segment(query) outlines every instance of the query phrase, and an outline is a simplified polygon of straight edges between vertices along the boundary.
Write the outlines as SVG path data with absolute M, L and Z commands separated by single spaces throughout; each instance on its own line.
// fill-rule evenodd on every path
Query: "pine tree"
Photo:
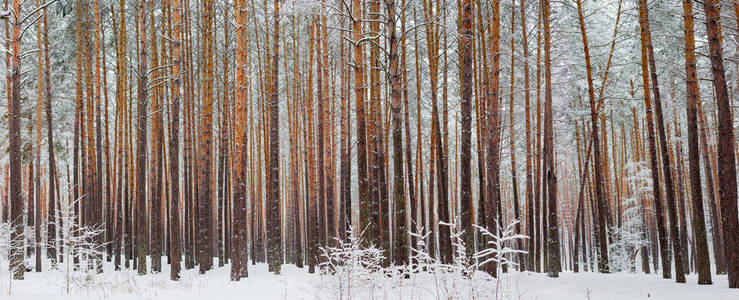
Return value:
M 181 77 L 183 77 L 182 72 L 182 9 L 180 0 L 173 0 L 171 3 L 173 25 L 171 33 L 173 52 L 172 62 L 173 66 L 172 72 L 173 76 L 171 90 L 172 97 L 170 104 L 169 147 L 170 194 L 169 205 L 169 221 L 170 255 L 172 258 L 170 268 L 170 278 L 173 280 L 179 280 L 180 276 L 181 246 L 180 235 L 180 182 L 179 178 L 180 170 L 179 166 L 180 152 L 179 148 L 180 130 Z
M 200 120 L 198 152 L 197 203 L 197 228 L 199 273 L 203 274 L 212 268 L 213 255 L 212 194 L 211 188 L 212 154 L 213 106 L 213 95 L 214 91 L 213 84 L 214 50 L 213 31 L 214 15 L 213 0 L 204 0 L 203 5 L 203 36 L 202 47 L 203 65 L 202 84 L 203 96 Z
M 700 178 L 700 165 L 698 145 L 697 110 L 697 102 L 700 101 L 700 96 L 696 68 L 695 41 L 693 25 L 693 5 L 692 0 L 682 0 L 683 10 L 685 45 L 685 55 L 687 107 L 687 116 L 689 156 L 690 185 L 693 213 L 692 224 L 695 237 L 697 262 L 697 269 L 699 277 L 698 284 L 711 284 L 710 264 L 704 219 L 704 214 L 702 190 Z
M 248 87 L 247 78 L 245 78 L 245 69 L 248 62 L 247 53 L 248 38 L 246 30 L 246 18 L 247 10 L 245 0 L 236 1 L 235 9 L 236 29 L 236 92 L 235 99 L 236 111 L 234 169 L 234 188 L 233 197 L 234 201 L 233 212 L 233 223 L 232 246 L 234 250 L 232 258 L 231 280 L 236 281 L 248 276 L 248 252 L 247 243 L 248 239 L 247 224 L 247 191 L 246 178 L 248 155 L 248 134 L 247 130 L 248 115 L 247 111 L 248 107 L 247 91 Z
M 137 8 L 139 27 L 138 46 L 139 54 L 138 69 L 137 98 L 136 153 L 136 159 L 135 163 L 136 169 L 136 195 L 135 197 L 137 205 L 136 212 L 136 231 L 137 267 L 138 275 L 144 275 L 147 273 L 146 258 L 148 250 L 148 236 L 146 210 L 147 205 L 146 190 L 146 168 L 145 168 L 147 156 L 147 117 L 148 113 L 147 109 L 148 85 L 148 43 L 146 35 L 147 4 L 146 0 L 140 0 Z
M 467 255 L 471 257 L 474 239 L 473 218 L 472 183 L 471 172 L 471 107 L 473 87 L 472 69 L 473 59 L 472 49 L 474 42 L 474 32 L 472 27 L 473 11 L 472 0 L 461 1 L 462 11 L 462 15 L 460 33 L 460 40 L 462 51 L 460 54 L 461 86 L 460 116 L 461 126 L 460 181 L 460 198 L 462 210 L 460 216 L 464 233 L 463 239 L 468 251 Z
M 718 113 L 717 123 L 719 191 L 721 208 L 722 228 L 725 254 L 730 288 L 739 288 L 739 244 L 739 221 L 737 216 L 736 167 L 735 157 L 734 130 L 723 65 L 723 52 L 721 45 L 719 27 L 720 18 L 717 5 L 713 0 L 703 1 L 706 18 L 706 29 L 708 37 L 714 89 Z
M 13 14 L 11 19 L 12 25 L 12 34 L 11 47 L 12 62 L 10 74 L 10 88 L 11 92 L 8 103 L 9 167 L 9 194 L 11 211 L 10 216 L 11 235 L 10 260 L 9 259 L 13 280 L 23 280 L 25 268 L 22 262 L 24 257 L 24 250 L 22 245 L 24 228 L 23 219 L 23 209 L 24 203 L 22 195 L 21 171 L 21 130 L 20 125 L 21 103 L 20 86 L 21 82 L 20 73 L 21 62 L 20 58 L 21 28 L 21 11 L 20 0 L 13 0 L 12 4 Z

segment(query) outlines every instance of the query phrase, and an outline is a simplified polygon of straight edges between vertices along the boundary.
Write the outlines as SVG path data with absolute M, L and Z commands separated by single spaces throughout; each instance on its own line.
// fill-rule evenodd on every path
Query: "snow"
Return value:
M 0 286 L 1 298 L 10 300 L 25 299 L 41 299 L 45 300 L 68 299 L 82 300 L 93 299 L 155 299 L 159 300 L 178 299 L 258 299 L 262 300 L 293 299 L 339 299 L 327 285 L 325 280 L 332 280 L 331 276 L 307 273 L 307 268 L 299 269 L 292 265 L 283 265 L 283 275 L 276 276 L 268 272 L 266 264 L 249 265 L 249 277 L 238 282 L 229 281 L 230 266 L 218 267 L 204 275 L 198 274 L 196 269 L 183 271 L 181 280 L 177 282 L 169 281 L 168 265 L 163 265 L 163 273 L 138 276 L 134 270 L 113 271 L 113 265 L 105 262 L 104 273 L 75 284 L 70 295 L 65 295 L 63 273 L 56 271 L 48 271 L 40 273 L 26 272 L 26 280 L 13 282 L 13 294 L 7 298 L 8 279 L 7 264 L 2 265 Z M 726 275 L 714 276 L 714 285 L 698 286 L 696 275 L 688 275 L 686 284 L 678 284 L 654 274 L 631 274 L 627 273 L 607 274 L 562 272 L 559 278 L 550 278 L 543 274 L 525 272 L 508 274 L 500 285 L 506 292 L 500 295 L 499 299 L 655 299 L 675 300 L 688 299 L 739 300 L 739 290 L 728 288 Z M 358 293 L 351 299 L 448 299 L 444 296 L 436 297 L 437 286 L 430 274 L 415 274 L 406 279 L 381 281 L 368 292 L 369 287 L 361 287 L 365 293 Z M 493 280 L 476 283 L 495 287 Z M 492 294 L 483 299 L 495 299 Z

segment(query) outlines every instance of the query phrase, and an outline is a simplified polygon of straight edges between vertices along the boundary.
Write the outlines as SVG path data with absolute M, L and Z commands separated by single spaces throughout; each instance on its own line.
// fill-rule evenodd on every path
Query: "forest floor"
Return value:
M 335 283 L 342 281 L 327 275 L 308 274 L 307 269 L 299 269 L 292 265 L 283 265 L 283 275 L 275 276 L 268 272 L 265 264 L 249 265 L 249 277 L 238 282 L 229 281 L 230 266 L 218 267 L 204 275 L 199 275 L 196 270 L 184 270 L 180 282 L 169 281 L 168 265 L 164 264 L 164 273 L 139 276 L 132 270 L 113 272 L 109 262 L 104 265 L 105 273 L 93 276 L 73 274 L 70 285 L 70 294 L 66 294 L 66 274 L 62 271 L 32 272 L 26 273 L 26 280 L 12 282 L 12 295 L 8 297 L 9 278 L 6 263 L 0 271 L 0 299 L 40 299 L 44 300 L 71 299 L 77 300 L 98 299 L 184 300 L 189 299 L 257 299 L 261 300 L 298 299 L 472 299 L 464 290 L 477 290 L 477 299 L 495 299 L 495 281 L 477 282 L 475 286 L 459 281 L 445 281 L 440 278 L 414 275 L 409 278 L 398 281 L 373 281 L 372 286 L 340 287 Z M 714 276 L 714 285 L 698 286 L 696 275 L 688 275 L 686 284 L 679 284 L 654 274 L 607 274 L 562 272 L 560 278 L 549 278 L 544 274 L 524 272 L 509 274 L 498 287 L 497 299 L 620 299 L 660 299 L 739 300 L 739 290 L 728 288 L 726 276 Z

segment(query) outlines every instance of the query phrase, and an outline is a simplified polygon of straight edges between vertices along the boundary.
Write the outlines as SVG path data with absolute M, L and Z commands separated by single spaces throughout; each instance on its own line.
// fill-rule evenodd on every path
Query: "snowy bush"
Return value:
M 652 190 L 650 171 L 645 161 L 630 163 L 626 165 L 627 171 L 629 175 L 626 179 L 632 194 L 622 201 L 623 210 L 622 217 L 623 222 L 621 228 L 614 226 L 610 228 L 610 234 L 612 241 L 609 247 L 609 262 L 611 270 L 616 271 L 626 271 L 633 272 L 635 269 L 635 259 L 640 250 L 650 242 L 644 237 L 645 227 L 644 221 L 646 212 L 641 205 L 642 198 Z
M 428 254 L 424 241 L 429 234 L 410 233 L 420 241 L 418 248 L 413 248 L 411 285 L 413 289 L 412 294 L 421 294 L 420 298 L 453 299 L 507 299 L 511 298 L 509 275 L 502 272 L 503 266 L 507 266 L 509 270 L 513 270 L 516 265 L 511 259 L 514 254 L 527 252 L 508 247 L 507 245 L 513 245 L 516 240 L 527 238 L 525 235 L 515 234 L 514 228 L 517 220 L 503 228 L 498 223 L 496 233 L 492 233 L 486 229 L 478 226 L 474 226 L 488 241 L 485 248 L 479 250 L 471 257 L 467 257 L 467 246 L 462 238 L 463 232 L 456 232 L 454 224 L 439 224 L 443 226 L 452 226 L 452 238 L 455 251 L 455 256 L 451 264 L 444 264 Z M 494 261 L 498 263 L 495 277 L 481 269 L 481 267 Z
M 17 241 L 12 241 L 11 238 L 12 226 L 8 223 L 4 222 L 0 222 L 0 291 L 6 291 L 9 296 L 13 293 L 13 271 L 17 265 L 10 265 L 10 252 L 11 248 L 20 248 L 23 256 L 23 258 L 20 263 L 28 270 L 26 259 L 26 247 L 32 247 L 35 245 L 32 240 L 33 234 L 33 227 L 29 226 L 24 226 L 23 238 Z M 26 223 L 25 218 L 22 224 Z
M 354 299 L 358 294 L 367 293 L 372 295 L 378 284 L 384 272 L 382 265 L 384 258 L 382 251 L 373 244 L 366 247 L 362 246 L 363 242 L 361 238 L 355 236 L 352 232 L 352 230 L 348 230 L 348 237 L 346 241 L 336 240 L 337 247 L 320 247 L 322 261 L 319 265 L 320 269 L 320 275 L 319 290 L 324 290 L 330 294 L 333 299 Z
M 102 292 L 106 292 L 106 287 L 97 275 L 102 272 L 101 259 L 105 250 L 105 243 L 99 244 L 95 242 L 96 238 L 104 233 L 104 228 L 102 225 L 93 227 L 80 225 L 78 216 L 73 209 L 80 199 L 72 201 L 68 199 L 60 200 L 59 217 L 60 224 L 56 224 L 60 231 L 59 240 L 59 248 L 56 253 L 64 257 L 64 263 L 57 266 L 57 270 L 62 273 L 64 280 L 64 290 L 68 295 L 72 287 L 84 289 L 89 293 L 94 290 Z M 56 247 L 56 245 L 49 245 L 49 247 Z
M 473 255 L 479 262 L 479 266 L 483 266 L 489 263 L 496 263 L 495 278 L 496 278 L 495 299 L 506 299 L 511 297 L 511 291 L 508 279 L 508 274 L 503 272 L 504 268 L 511 270 L 519 265 L 512 259 L 514 255 L 528 253 L 526 251 L 509 247 L 509 245 L 523 245 L 520 241 L 529 237 L 515 232 L 515 227 L 519 222 L 519 220 L 514 220 L 503 228 L 496 218 L 495 224 L 496 228 L 496 233 L 491 233 L 488 229 L 474 225 L 481 233 L 482 237 L 486 239 L 488 247 L 480 250 Z

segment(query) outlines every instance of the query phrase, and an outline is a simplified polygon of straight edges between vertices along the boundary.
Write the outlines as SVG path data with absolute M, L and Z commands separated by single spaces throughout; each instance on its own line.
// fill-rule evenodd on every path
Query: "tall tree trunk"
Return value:
M 49 164 L 48 173 L 48 192 L 49 196 L 47 204 L 47 233 L 48 237 L 47 246 L 47 255 L 52 261 L 53 266 L 57 260 L 56 231 L 56 226 L 57 222 L 56 217 L 56 197 L 55 180 L 57 173 L 54 145 L 53 132 L 53 120 L 51 106 L 52 95 L 51 80 L 51 72 L 49 55 L 50 51 L 49 46 L 49 26 L 46 7 L 43 8 L 43 15 L 44 29 L 43 34 L 45 95 L 46 99 L 45 104 L 45 111 L 47 130 L 48 163 Z
M 372 217 L 372 206 L 370 202 L 370 190 L 368 173 L 367 150 L 367 139 L 365 119 L 365 96 L 363 44 L 360 41 L 363 35 L 362 30 L 362 2 L 359 0 L 353 0 L 352 5 L 352 18 L 353 22 L 352 27 L 352 38 L 354 46 L 353 52 L 354 78 L 354 88 L 356 111 L 357 133 L 357 155 L 359 206 L 360 204 L 360 221 L 358 230 L 365 233 L 362 237 L 364 241 L 369 241 L 377 238 L 378 226 Z
M 280 207 L 279 172 L 280 168 L 279 163 L 279 95 L 278 91 L 279 87 L 278 83 L 279 39 L 279 25 L 280 21 L 279 8 L 279 0 L 274 0 L 274 18 L 272 56 L 271 93 L 270 97 L 269 126 L 269 175 L 268 184 L 267 210 L 268 248 L 269 256 L 268 261 L 271 267 L 270 269 L 276 274 L 280 274 L 282 262 L 282 252 L 280 218 Z
M 199 155 L 197 186 L 198 220 L 198 251 L 199 273 L 203 274 L 212 268 L 213 258 L 213 228 L 212 219 L 213 215 L 212 204 L 211 176 L 212 168 L 212 137 L 213 95 L 214 91 L 213 84 L 214 51 L 213 24 L 214 13 L 213 0 L 204 0 L 203 5 L 203 40 L 202 44 L 203 58 L 203 83 L 202 87 L 203 93 L 203 99 L 201 112 Z
M 526 9 L 525 0 L 521 0 L 520 8 L 521 10 L 521 26 L 523 53 L 524 88 L 525 106 L 525 121 L 526 177 L 525 189 L 526 195 L 527 219 L 526 223 L 527 233 L 529 237 L 527 241 L 528 247 L 526 269 L 530 270 L 534 270 L 534 263 L 535 251 L 533 238 L 534 222 L 533 175 L 533 168 L 532 163 L 534 158 L 532 146 L 530 105 L 529 59 L 528 36 L 528 29 L 526 23 Z
M 25 266 L 23 264 L 24 255 L 23 240 L 24 225 L 23 222 L 23 212 L 24 204 L 22 194 L 22 186 L 21 179 L 22 175 L 21 162 L 21 139 L 20 116 L 21 111 L 20 86 L 20 67 L 21 19 L 20 0 L 13 0 L 12 33 L 12 64 L 10 77 L 11 79 L 11 94 L 8 102 L 9 168 L 9 184 L 10 204 L 11 208 L 10 219 L 11 230 L 9 267 L 12 269 L 12 276 L 14 280 L 20 280 L 24 279 Z
M 485 209 L 487 229 L 491 232 L 497 232 L 496 224 L 502 223 L 500 212 L 501 202 L 499 173 L 500 157 L 500 121 L 499 115 L 500 97 L 499 84 L 500 62 L 500 1 L 494 1 L 490 27 L 491 35 L 491 47 L 490 54 L 492 58 L 491 83 L 488 90 L 486 120 L 487 135 L 486 172 L 487 172 L 486 183 L 487 188 Z M 497 263 L 491 263 L 488 268 L 488 272 L 497 276 Z
M 407 240 L 406 212 L 405 183 L 405 178 L 403 170 L 402 120 L 403 116 L 401 115 L 402 109 L 401 105 L 402 89 L 402 72 L 400 69 L 399 45 L 403 35 L 399 36 L 396 29 L 398 19 L 396 15 L 395 0 L 386 0 L 387 18 L 387 29 L 389 32 L 389 39 L 390 47 L 389 58 L 391 93 L 392 127 L 393 157 L 393 206 L 394 210 L 393 251 L 393 263 L 400 266 L 408 264 L 408 258 L 410 254 L 409 244 Z
M 44 57 L 42 41 L 42 22 L 37 19 L 36 26 L 36 45 L 39 50 L 37 54 L 38 65 L 37 70 L 38 79 L 37 86 L 36 130 L 35 149 L 34 158 L 35 156 L 35 167 L 37 171 L 34 178 L 33 183 L 35 185 L 36 195 L 35 199 L 28 199 L 34 201 L 36 210 L 33 216 L 35 225 L 34 228 L 34 236 L 35 272 L 41 272 L 42 268 L 41 264 L 42 260 L 41 249 L 42 240 L 41 235 L 41 230 L 42 224 L 41 220 L 43 212 L 42 202 L 41 177 L 41 147 L 42 125 L 42 119 L 44 103 L 44 74 L 42 71 Z M 35 3 L 38 8 L 40 4 L 38 0 Z M 42 16 L 39 10 L 39 18 Z M 32 218 L 29 214 L 29 220 Z
M 145 275 L 147 271 L 146 264 L 146 258 L 148 246 L 148 230 L 146 212 L 147 203 L 146 194 L 146 172 L 147 142 L 147 93 L 148 83 L 147 52 L 148 44 L 146 34 L 147 4 L 147 0 L 140 0 L 137 8 L 139 27 L 138 45 L 139 51 L 138 74 L 137 129 L 137 134 L 136 138 L 137 142 L 136 168 L 136 196 L 138 207 L 136 210 L 136 229 L 137 269 L 139 275 Z
M 639 5 L 641 52 L 642 75 L 643 89 L 647 127 L 647 132 L 651 165 L 653 200 L 657 225 L 659 246 L 663 278 L 671 278 L 671 266 L 670 251 L 668 248 L 666 232 L 663 216 L 662 199 L 659 176 L 659 167 L 657 154 L 655 132 L 651 101 L 651 93 L 649 87 L 648 45 L 648 33 L 649 29 L 646 23 L 647 18 L 646 1 L 640 0 Z
M 545 173 L 548 208 L 548 226 L 547 230 L 548 234 L 547 248 L 548 252 L 548 275 L 551 277 L 557 277 L 561 268 L 560 257 L 559 232 L 557 214 L 557 184 L 553 143 L 552 90 L 551 67 L 551 38 L 549 13 L 550 7 L 549 0 L 542 0 L 542 16 L 544 32 L 544 49 L 545 71 L 545 124 L 544 141 L 545 149 L 544 153 L 545 159 Z
M 577 0 L 578 16 L 585 57 L 586 68 L 588 88 L 588 95 L 590 103 L 591 113 L 591 136 L 593 149 L 595 186 L 595 197 L 600 213 L 597 220 L 599 225 L 596 233 L 600 246 L 599 250 L 598 271 L 602 273 L 609 273 L 608 246 L 606 236 L 606 220 L 605 215 L 606 210 L 605 203 L 606 199 L 603 193 L 604 188 L 601 157 L 600 150 L 601 149 L 598 131 L 598 108 L 596 108 L 596 104 L 590 59 L 590 55 L 581 1 Z
M 511 65 L 509 98 L 509 137 L 510 145 L 511 173 L 513 200 L 513 217 L 517 222 L 514 227 L 516 234 L 521 234 L 521 230 L 518 187 L 515 141 L 514 116 L 514 97 L 515 75 L 515 10 L 512 10 L 511 15 Z M 522 266 L 521 269 L 525 269 L 525 263 L 522 254 L 518 252 L 517 259 L 517 263 Z M 516 240 L 515 248 L 520 249 L 523 248 L 520 240 Z M 510 5 L 514 6 L 515 2 Z
M 460 147 L 460 193 L 461 211 L 460 215 L 461 223 L 461 230 L 464 232 L 462 238 L 466 248 L 468 260 L 473 257 L 474 247 L 473 209 L 472 190 L 471 167 L 471 123 L 472 119 L 471 108 L 473 89 L 473 46 L 475 41 L 473 28 L 472 24 L 474 15 L 473 10 L 473 5 L 471 0 L 461 1 L 462 15 L 460 33 L 460 40 L 462 52 L 460 54 L 461 91 L 460 108 L 461 138 Z
M 698 281 L 699 284 L 711 284 L 710 263 L 706 234 L 702 190 L 700 178 L 700 165 L 698 145 L 697 106 L 697 102 L 700 101 L 700 95 L 697 76 L 696 65 L 695 45 L 693 13 L 693 0 L 682 0 L 683 9 L 685 48 L 686 87 L 687 101 L 687 117 L 689 157 L 690 185 L 693 212 L 692 225 L 695 237 L 697 264 L 696 268 L 699 276 Z M 711 163 L 707 161 L 703 163 Z
M 341 94 L 341 121 L 340 172 L 341 181 L 340 200 L 343 210 L 340 214 L 342 217 L 340 223 L 345 225 L 339 228 L 341 237 L 344 239 L 352 228 L 352 209 L 351 186 L 351 139 L 350 104 L 349 93 L 350 85 L 349 81 L 350 75 L 347 66 L 348 62 L 346 58 L 347 47 L 343 43 L 346 28 L 345 23 L 346 18 L 340 18 L 340 26 L 343 30 L 339 33 L 341 37 L 340 54 Z M 345 6 L 340 9 L 344 12 Z
M 162 97 L 161 88 L 158 86 L 152 88 L 152 92 L 150 97 L 151 111 L 151 137 L 150 158 L 149 167 L 151 168 L 149 189 L 150 193 L 150 204 L 149 208 L 150 220 L 150 251 L 151 269 L 153 273 L 161 273 L 161 260 L 163 241 L 162 228 L 163 220 L 161 212 L 162 202 L 162 145 L 163 141 L 162 126 L 163 119 L 162 114 L 162 107 L 161 103 Z M 151 68 L 152 82 L 158 81 L 163 74 L 160 70 L 159 51 L 157 41 L 157 27 L 155 23 L 154 11 L 152 9 L 151 14 L 151 26 L 150 30 L 151 34 Z
M 652 45 L 651 32 L 650 33 L 648 11 L 646 0 L 639 0 L 640 24 L 642 28 L 642 41 L 645 45 L 648 55 L 651 78 L 652 91 L 654 94 L 656 125 L 657 134 L 659 134 L 665 189 L 665 198 L 668 208 L 668 214 L 670 222 L 670 234 L 672 241 L 675 263 L 676 282 L 681 283 L 685 282 L 682 259 L 683 259 L 680 243 L 680 234 L 678 226 L 677 213 L 673 180 L 664 125 L 659 87 L 656 70 L 654 53 Z
M 710 149 L 707 142 L 707 124 L 705 116 L 703 112 L 701 101 L 696 101 L 696 106 L 700 131 L 699 129 L 700 146 L 703 150 L 701 153 L 704 169 L 706 185 L 706 189 L 708 193 L 708 201 L 711 213 L 712 242 L 716 267 L 716 274 L 725 274 L 723 238 L 719 221 L 719 211 L 717 207 L 718 197 L 716 194 L 716 188 L 714 182 L 714 161 L 710 154 Z
M 170 255 L 172 258 L 170 269 L 170 278 L 173 280 L 179 280 L 180 276 L 180 263 L 181 259 L 180 238 L 180 214 L 181 210 L 180 206 L 179 155 L 180 115 L 181 91 L 181 79 L 184 75 L 182 73 L 182 16 L 183 10 L 181 0 L 173 0 L 171 3 L 173 25 L 171 34 L 173 51 L 172 63 L 173 67 L 172 72 L 173 76 L 171 89 L 172 99 L 171 97 L 169 136 L 169 145 L 170 197 L 169 216 Z
M 407 187 L 405 190 L 408 198 L 406 207 L 411 208 L 405 213 L 410 215 L 408 219 L 410 223 L 406 224 L 406 230 L 410 230 L 413 232 L 417 232 L 413 226 L 416 222 L 416 214 L 417 210 L 416 203 L 417 199 L 414 185 L 412 144 L 410 132 L 410 122 L 408 86 L 407 54 L 406 39 L 402 38 L 400 42 L 401 46 L 401 61 L 403 104 L 405 139 L 405 152 Z M 406 34 L 406 10 L 401 8 L 401 34 Z M 415 247 L 413 239 L 409 237 L 407 243 L 409 243 L 409 247 Z M 406 7 L 406 0 L 401 0 L 401 7 Z
M 246 178 L 247 180 L 248 144 L 247 128 L 248 116 L 247 110 L 249 103 L 247 98 L 248 80 L 245 69 L 248 62 L 247 50 L 248 42 L 248 34 L 246 28 L 247 9 L 245 0 L 238 0 L 234 6 L 236 23 L 236 93 L 235 97 L 236 109 L 235 144 L 234 165 L 233 218 L 232 248 L 233 247 L 231 274 L 231 281 L 237 281 L 248 276 L 248 267 L 247 196 Z
M 711 64 L 718 114 L 717 126 L 718 154 L 718 167 L 719 189 L 724 247 L 730 288 L 739 288 L 739 221 L 737 215 L 737 185 L 736 172 L 734 128 L 723 65 L 723 52 L 721 45 L 719 28 L 720 16 L 716 2 L 712 0 L 703 1 L 706 18 L 706 27 L 709 44 Z

